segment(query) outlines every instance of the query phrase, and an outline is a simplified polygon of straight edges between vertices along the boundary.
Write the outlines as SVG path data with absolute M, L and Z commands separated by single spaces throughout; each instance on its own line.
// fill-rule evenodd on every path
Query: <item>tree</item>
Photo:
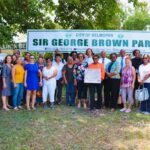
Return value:
M 135 7 L 135 11 L 134 14 L 129 16 L 127 20 L 125 21 L 123 25 L 123 29 L 130 30 L 145 30 L 147 25 L 150 25 L 150 16 L 148 12 L 148 8 L 147 3 L 143 2 L 145 3 L 137 3 L 139 4 Z
M 22 33 L 26 33 L 27 29 L 52 29 L 56 28 L 73 29 L 120 29 L 122 23 L 124 19 L 125 15 L 118 0 L 58 0 L 58 5 L 56 6 L 53 2 L 53 0 L 0 0 L 0 46 L 5 44 L 9 44 L 12 42 L 12 38 L 17 32 Z M 133 2 L 135 7 L 138 3 L 138 0 L 129 0 L 129 2 Z M 53 21 L 52 16 L 55 12 L 55 22 Z
M 120 29 L 123 16 L 124 16 L 124 13 L 119 2 L 116 0 L 68 0 L 58 0 L 59 4 L 56 9 L 56 16 L 55 21 L 63 27 L 63 28 L 68 29 L 68 28 L 73 29 Z M 130 2 L 134 2 L 135 6 L 137 0 L 130 0 Z
M 52 0 L 22 0 L 0 0 L 0 45 L 7 44 L 11 42 L 12 41 L 12 37 L 17 33 L 15 32 L 25 32 L 28 30 L 26 29 L 30 29 L 47 28 L 45 29 L 55 28 L 55 25 L 52 20 L 50 14 L 51 16 L 53 9 L 54 11 L 54 4 Z

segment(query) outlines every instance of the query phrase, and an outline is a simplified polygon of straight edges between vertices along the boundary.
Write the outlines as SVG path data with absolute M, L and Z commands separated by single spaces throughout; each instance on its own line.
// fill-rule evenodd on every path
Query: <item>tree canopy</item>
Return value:
M 23 0 L 25 1 L 19 0 L 0 0 L 0 45 L 7 43 L 12 41 L 12 36 L 16 34 L 14 33 L 21 32 L 26 32 L 27 29 L 49 28 L 53 28 L 56 26 L 55 25 L 52 21 L 49 15 L 54 9 L 54 2 L 53 4 L 52 0 Z
M 120 23 L 119 16 L 122 11 L 121 10 L 118 3 L 114 0 L 89 0 L 69 0 L 71 1 L 65 0 L 58 0 L 59 4 L 56 10 L 56 16 L 55 21 L 66 29 L 70 28 L 71 29 L 114 29 L 119 26 Z
M 138 0 L 127 0 L 131 3 L 132 2 L 137 9 L 133 16 L 126 17 L 127 15 L 122 8 L 122 6 L 118 0 L 58 0 L 58 4 L 54 3 L 53 0 L 0 0 L 0 46 L 6 44 L 10 44 L 12 41 L 12 37 L 17 33 L 26 33 L 27 29 L 54 29 L 58 28 L 69 29 L 106 29 L 104 30 L 111 29 L 121 29 L 122 25 L 124 29 L 134 29 L 139 18 L 140 19 L 138 23 L 142 25 L 135 29 L 139 29 L 143 29 L 145 26 L 145 24 L 149 24 L 149 16 L 148 12 L 143 10 L 142 7 L 137 7 L 139 5 Z M 140 12 L 138 9 L 141 8 Z M 128 19 L 125 21 L 126 18 Z
M 148 8 L 147 3 L 143 2 L 144 3 L 138 3 L 140 4 L 136 5 L 135 10 L 133 15 L 130 15 L 124 23 L 123 25 L 123 29 L 130 30 L 145 30 L 147 25 L 150 25 L 150 14 L 148 12 Z

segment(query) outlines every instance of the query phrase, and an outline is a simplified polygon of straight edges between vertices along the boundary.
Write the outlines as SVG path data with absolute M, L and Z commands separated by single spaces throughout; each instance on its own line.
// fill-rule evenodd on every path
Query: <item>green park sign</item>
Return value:
M 150 53 L 150 32 L 144 31 L 136 31 L 106 30 L 28 30 L 27 39 L 27 51 L 51 52 L 52 52 L 57 49 L 61 50 L 63 52 L 69 52 L 75 49 L 81 52 L 85 52 L 87 48 L 92 48 L 94 52 L 99 52 L 103 50 L 107 51 L 108 52 L 118 52 L 121 50 L 119 49 L 124 49 L 128 52 L 130 52 L 134 50 L 134 49 L 138 49 L 142 51 L 140 52 L 146 53 Z

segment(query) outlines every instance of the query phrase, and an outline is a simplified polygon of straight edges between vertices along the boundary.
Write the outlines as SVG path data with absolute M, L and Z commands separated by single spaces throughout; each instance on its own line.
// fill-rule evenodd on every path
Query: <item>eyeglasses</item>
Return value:
M 34 59 L 32 56 L 30 59 Z
M 93 58 L 95 60 L 99 58 Z

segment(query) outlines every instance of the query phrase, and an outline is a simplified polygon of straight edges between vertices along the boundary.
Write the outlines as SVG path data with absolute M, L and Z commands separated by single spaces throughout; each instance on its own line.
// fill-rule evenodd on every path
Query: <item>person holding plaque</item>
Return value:
M 89 83 L 90 95 L 90 109 L 95 115 L 99 115 L 99 110 L 101 109 L 102 103 L 102 90 L 101 81 L 104 80 L 105 73 L 104 64 L 97 62 L 99 61 L 99 57 L 98 55 L 94 55 L 93 58 L 93 63 L 92 63 L 88 66 L 88 70 L 86 71 L 87 75 L 87 77 L 85 74 L 86 80 L 85 78 L 85 82 Z M 95 102 L 95 92 L 97 92 L 97 99 Z M 89 75 L 89 80 L 87 80 L 88 78 Z

